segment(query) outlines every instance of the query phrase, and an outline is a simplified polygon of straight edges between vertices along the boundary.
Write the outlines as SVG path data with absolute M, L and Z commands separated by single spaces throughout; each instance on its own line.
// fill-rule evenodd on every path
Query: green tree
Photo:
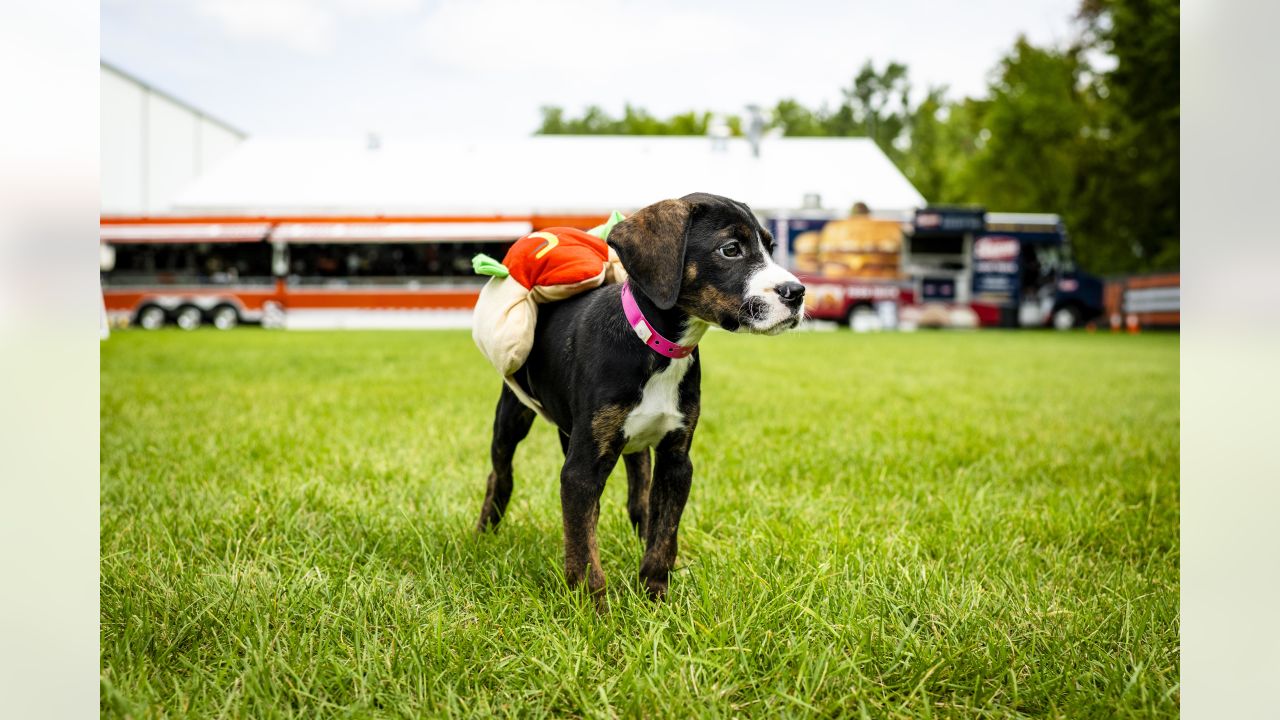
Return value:
M 956 124 L 952 119 L 953 109 L 946 101 L 944 88 L 931 88 L 907 119 L 907 144 L 898 161 L 899 167 L 924 197 L 939 199 L 946 195 L 953 167 L 960 161 L 959 151 L 964 139 L 954 137 Z
M 1084 43 L 1093 50 L 1108 53 L 1115 61 L 1115 68 L 1098 78 L 1105 96 L 1098 151 L 1083 201 L 1095 212 L 1087 219 L 1088 231 L 1111 237 L 1112 264 L 1121 269 L 1176 269 L 1180 258 L 1178 190 L 1180 180 L 1179 157 L 1180 99 L 1179 62 L 1179 5 L 1177 0 L 1084 0 L 1079 14 L 1085 23 Z
M 827 134 L 821 115 L 807 108 L 794 99 L 789 98 L 778 101 L 772 111 L 773 119 L 773 126 L 782 128 L 785 135 L 790 136 L 822 136 Z
M 537 134 L 565 134 L 565 122 L 563 109 L 557 106 L 545 105 L 540 107 L 540 112 L 543 118 Z
M 897 144 L 913 112 L 910 101 L 910 86 L 907 67 L 899 62 L 889 62 L 882 72 L 877 72 L 873 64 L 868 60 L 855 77 L 851 86 L 843 91 L 845 101 L 842 108 L 847 107 L 852 121 L 858 126 L 860 133 L 845 132 L 840 134 L 856 134 L 871 138 L 891 159 L 900 160 L 902 152 Z
M 692 111 L 674 115 L 665 120 L 656 117 L 644 109 L 627 103 L 624 107 L 623 116 L 617 119 L 597 105 L 587 106 L 579 118 L 566 118 L 562 107 L 549 105 L 541 107 L 542 121 L 535 134 L 626 135 L 705 135 L 713 113 Z M 727 121 L 735 136 L 740 134 L 740 120 L 735 116 L 728 116 Z
M 1013 211 L 1069 210 L 1074 198 L 1081 147 L 1092 110 L 1090 93 L 1081 91 L 1080 78 L 1083 67 L 1079 52 L 1037 48 L 1020 37 L 1011 53 L 1001 61 L 982 114 L 976 140 L 981 144 L 959 169 L 952 190 L 993 209 Z
M 950 136 L 935 154 L 947 158 L 938 194 L 930 196 L 945 202 L 973 202 L 994 210 L 1061 213 L 1072 236 L 1077 255 L 1084 266 L 1104 272 L 1137 269 L 1143 265 L 1122 239 L 1127 230 L 1117 224 L 1112 209 L 1120 199 L 1106 196 L 1126 170 L 1113 162 L 1104 102 L 1106 88 L 1087 62 L 1083 45 L 1061 50 L 1035 47 L 1020 37 L 1010 54 L 1002 59 L 990 85 L 987 100 L 954 106 L 948 121 Z
M 685 113 L 675 115 L 670 118 L 667 123 L 671 135 L 705 135 L 711 116 L 711 112 L 700 112 L 690 111 Z

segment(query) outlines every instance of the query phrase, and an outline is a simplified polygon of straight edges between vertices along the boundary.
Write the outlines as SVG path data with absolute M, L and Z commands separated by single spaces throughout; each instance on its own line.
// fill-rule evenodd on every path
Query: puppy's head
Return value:
M 608 239 L 627 271 L 632 284 L 663 310 L 678 306 L 689 315 L 731 331 L 777 334 L 796 326 L 802 318 L 804 289 L 795 276 L 773 261 L 774 240 L 745 204 L 715 195 L 696 193 L 678 199 L 664 200 L 644 208 L 612 228 Z

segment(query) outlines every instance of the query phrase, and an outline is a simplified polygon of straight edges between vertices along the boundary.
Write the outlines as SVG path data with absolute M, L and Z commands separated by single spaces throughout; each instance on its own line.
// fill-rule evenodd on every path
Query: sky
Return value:
M 946 84 L 952 97 L 982 95 L 993 68 L 1021 33 L 1037 44 L 1064 44 L 1072 38 L 1077 0 L 971 0 L 965 4 L 915 0 L 848 2 L 792 0 L 768 2 L 713 0 L 701 2 L 602 0 L 103 0 L 101 8 L 101 58 L 255 136 L 334 137 L 378 133 L 385 137 L 518 137 L 537 130 L 542 105 L 560 105 L 572 116 L 594 103 L 617 115 L 628 102 L 660 116 L 696 109 L 739 114 L 750 103 L 772 106 L 780 98 L 794 98 L 811 107 L 839 104 L 840 94 L 868 58 L 880 67 L 892 59 L 907 64 L 914 88 Z

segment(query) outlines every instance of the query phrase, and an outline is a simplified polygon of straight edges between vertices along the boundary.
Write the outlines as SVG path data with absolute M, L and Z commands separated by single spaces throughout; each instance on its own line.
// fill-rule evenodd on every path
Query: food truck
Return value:
M 1077 327 L 1101 315 L 1103 304 L 1101 279 L 1077 269 L 1072 258 L 1069 239 L 1059 215 L 1030 213 L 996 213 L 970 207 L 928 207 L 918 210 L 903 239 L 903 268 L 912 286 L 911 293 L 920 306 L 968 307 L 976 314 L 979 325 L 987 327 L 1053 327 L 1061 330 Z
M 875 216 L 870 213 L 839 219 L 812 213 L 807 216 L 774 218 L 771 226 L 783 265 L 789 266 L 806 287 L 806 313 L 809 318 L 834 321 L 860 331 L 896 326 L 897 309 L 905 300 L 904 294 L 909 286 L 902 275 L 900 263 L 904 218 L 895 215 Z
M 1101 315 L 1103 304 L 1101 280 L 1077 269 L 1072 259 L 1069 240 L 1060 217 L 1052 214 L 988 213 L 983 208 L 928 206 L 905 217 L 864 215 L 841 219 L 810 217 L 776 219 L 772 229 L 786 260 L 805 285 L 808 317 L 839 322 L 857 330 L 919 325 L 947 327 L 1077 327 Z

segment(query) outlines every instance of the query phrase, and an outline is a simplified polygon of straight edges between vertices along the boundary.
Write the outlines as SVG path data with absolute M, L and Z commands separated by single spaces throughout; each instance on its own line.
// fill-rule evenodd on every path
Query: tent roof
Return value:
M 438 214 L 502 216 L 560 213 L 605 213 L 614 209 L 630 211 L 661 199 L 703 190 L 744 201 L 760 212 L 801 208 L 806 194 L 818 194 L 823 207 L 844 212 L 859 200 L 877 211 L 901 211 L 925 205 L 924 199 L 873 142 L 864 138 L 768 138 L 763 140 L 759 157 L 753 157 L 746 139 L 731 138 L 717 151 L 707 137 L 603 136 L 535 136 L 530 138 L 476 142 L 391 141 L 374 150 L 352 141 L 251 138 L 179 195 L 174 210 L 186 214 L 264 215 L 281 214 L 423 215 Z

